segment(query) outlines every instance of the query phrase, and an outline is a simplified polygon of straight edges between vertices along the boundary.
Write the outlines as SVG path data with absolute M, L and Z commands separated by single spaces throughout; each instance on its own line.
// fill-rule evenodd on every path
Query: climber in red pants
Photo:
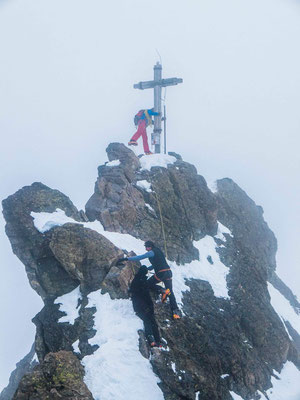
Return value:
M 137 141 L 142 135 L 144 151 L 146 155 L 151 155 L 152 153 L 149 149 L 148 141 L 147 132 L 146 130 L 147 126 L 152 125 L 152 120 L 151 116 L 155 115 L 159 115 L 160 114 L 156 112 L 155 113 L 153 107 L 152 109 L 142 110 L 141 110 L 135 115 L 134 122 L 136 126 L 137 124 L 137 130 L 135 134 L 134 134 L 128 144 L 129 146 L 133 145 L 137 146 Z

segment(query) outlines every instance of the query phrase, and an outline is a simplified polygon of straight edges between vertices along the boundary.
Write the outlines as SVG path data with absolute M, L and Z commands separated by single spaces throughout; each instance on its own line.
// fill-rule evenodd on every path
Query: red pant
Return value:
M 149 149 L 148 140 L 146 129 L 146 121 L 145 119 L 141 119 L 138 124 L 138 127 L 136 132 L 131 139 L 132 140 L 136 141 L 138 140 L 140 136 L 142 136 L 143 142 L 144 152 L 146 153 L 150 151 Z

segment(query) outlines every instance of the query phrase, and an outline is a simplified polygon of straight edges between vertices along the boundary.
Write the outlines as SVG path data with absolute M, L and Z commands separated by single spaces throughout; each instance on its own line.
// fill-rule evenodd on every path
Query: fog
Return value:
M 166 102 L 168 117 L 168 150 L 181 154 L 184 160 L 195 164 L 199 173 L 209 181 L 230 176 L 255 202 L 264 208 L 264 217 L 278 239 L 278 275 L 299 295 L 299 266 L 298 239 L 300 235 L 299 199 L 300 63 L 299 43 L 300 37 L 300 2 L 293 0 L 199 0 L 177 1 L 113 0 L 106 2 L 95 0 L 0 0 L 0 124 L 1 146 L 0 173 L 0 199 L 5 198 L 24 186 L 39 181 L 66 194 L 81 209 L 93 192 L 98 166 L 106 160 L 105 149 L 110 142 L 122 142 L 126 144 L 134 132 L 133 117 L 137 110 L 153 106 L 152 90 L 134 90 L 132 84 L 153 78 L 153 66 L 161 57 L 164 78 L 174 77 L 183 78 L 183 84 L 166 89 Z M 13 255 L 4 230 L 5 223 L 1 215 L 0 226 L 1 281 L 0 389 L 7 384 L 9 375 L 14 366 L 30 349 L 36 331 L 30 319 L 43 307 L 40 298 L 30 287 L 22 263 Z

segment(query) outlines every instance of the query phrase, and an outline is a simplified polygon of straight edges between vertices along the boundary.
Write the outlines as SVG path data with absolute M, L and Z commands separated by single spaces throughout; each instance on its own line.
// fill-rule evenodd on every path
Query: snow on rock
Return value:
M 295 311 L 286 298 L 276 289 L 274 287 L 271 283 L 268 282 L 268 287 L 269 293 L 271 297 L 271 304 L 274 309 L 279 316 L 280 316 L 283 321 L 289 321 L 289 322 L 296 331 L 300 334 L 300 317 Z
M 217 246 L 213 238 L 207 235 L 202 240 L 192 242 L 199 251 L 200 257 L 200 261 L 196 260 L 182 266 L 172 265 L 173 279 L 173 285 L 174 293 L 178 303 L 182 303 L 182 295 L 184 291 L 190 290 L 190 288 L 186 285 L 185 280 L 191 278 L 204 280 L 209 282 L 213 290 L 216 297 L 229 298 L 226 281 L 226 277 L 230 269 L 224 265 L 220 260 L 218 253 L 216 251 Z M 209 255 L 214 263 L 212 264 L 206 259 Z
M 120 160 L 115 160 L 108 162 L 104 165 L 110 167 L 119 166 L 120 164 Z
M 194 246 L 199 249 L 200 261 L 196 260 L 190 263 L 179 266 L 175 265 L 172 266 L 173 276 L 173 282 L 174 294 L 180 304 L 182 297 L 182 292 L 186 291 L 191 289 L 185 284 L 185 280 L 190 278 L 206 280 L 210 283 L 214 291 L 215 296 L 220 297 L 228 298 L 228 293 L 226 283 L 226 276 L 229 270 L 220 260 L 218 253 L 216 251 L 217 246 L 213 238 L 208 235 L 199 241 L 195 241 Z M 84 227 L 92 229 L 103 235 L 119 248 L 129 251 L 133 251 L 137 254 L 143 254 L 145 250 L 143 241 L 135 238 L 128 234 L 123 234 L 114 232 L 104 231 L 103 227 L 99 221 L 81 223 Z M 62 210 L 57 209 L 54 213 L 31 213 L 34 219 L 34 224 L 39 231 L 44 232 L 55 226 L 60 226 L 67 222 L 78 223 L 78 222 L 66 216 Z M 219 223 L 219 228 L 220 234 L 225 233 L 230 233 L 229 229 Z M 143 260 L 144 264 L 149 265 L 149 260 Z M 209 255 L 213 263 L 212 265 L 207 259 Z M 227 239 L 224 237 L 224 241 Z
M 225 238 L 224 234 L 229 234 L 232 238 L 233 236 L 230 230 L 225 226 L 218 221 L 218 226 L 217 235 L 214 236 L 224 242 L 226 241 L 226 236 Z
M 31 216 L 33 217 L 35 227 L 42 233 L 44 233 L 49 230 L 55 226 L 61 226 L 65 224 L 66 223 L 79 223 L 72 218 L 68 217 L 67 217 L 64 211 L 60 209 L 56 209 L 56 211 L 52 213 L 42 212 L 41 213 L 31 212 Z
M 108 294 L 103 295 L 98 291 L 89 294 L 89 306 L 95 306 L 97 310 L 95 317 L 95 323 L 96 335 L 90 341 L 90 343 L 99 345 L 99 348 L 94 354 L 84 357 L 82 362 L 85 367 L 85 382 L 92 393 L 95 400 L 107 400 L 111 399 L 118 400 L 131 399 L 156 400 L 164 400 L 163 394 L 157 385 L 159 379 L 154 373 L 148 360 L 143 357 L 139 351 L 138 336 L 137 330 L 142 328 L 142 322 L 134 313 L 130 300 L 111 300 Z
M 236 400 L 245 400 L 243 398 L 234 392 L 232 391 L 230 391 L 230 393 L 233 399 Z
M 225 379 L 223 378 L 229 377 L 229 374 L 224 374 L 220 376 L 222 377 L 220 378 Z
M 156 214 L 154 209 L 147 203 L 145 203 L 145 206 L 151 211 L 155 214 Z
M 140 160 L 142 170 L 151 170 L 151 168 L 155 166 L 167 168 L 168 164 L 172 164 L 176 162 L 176 158 L 173 156 L 162 154 L 151 154 L 153 155 L 143 156 Z
M 151 183 L 146 180 L 141 180 L 137 182 L 136 185 L 141 188 L 147 191 L 148 192 L 152 192 L 151 187 Z
M 73 343 L 72 346 L 75 352 L 80 353 L 79 344 L 79 339 Z
M 87 228 L 91 229 L 99 233 L 105 237 L 113 243 L 118 248 L 127 250 L 131 250 L 137 253 L 145 252 L 144 243 L 142 240 L 137 239 L 132 236 L 128 234 L 121 234 L 121 233 L 105 231 L 102 225 L 98 220 L 93 222 L 80 222 L 80 224 Z M 67 223 L 73 223 L 78 224 L 79 222 L 71 218 L 66 216 L 64 211 L 58 208 L 55 212 L 51 213 L 44 212 L 36 213 L 32 212 L 31 215 L 33 218 L 35 227 L 42 233 L 47 231 L 56 226 L 61 226 Z
M 274 377 L 271 378 L 271 380 L 273 387 L 266 391 L 266 393 L 270 400 L 281 400 L 285 399 L 292 400 L 300 400 L 300 384 L 299 386 L 300 378 L 300 372 L 295 365 L 291 361 L 287 361 L 283 368 L 279 377 L 279 380 Z
M 78 301 L 81 297 L 80 289 L 79 286 L 76 288 L 71 292 L 59 297 L 55 300 L 55 304 L 60 304 L 60 311 L 65 312 L 66 316 L 61 317 L 58 322 L 68 322 L 68 323 L 73 325 L 76 318 L 78 318 L 79 314 Z

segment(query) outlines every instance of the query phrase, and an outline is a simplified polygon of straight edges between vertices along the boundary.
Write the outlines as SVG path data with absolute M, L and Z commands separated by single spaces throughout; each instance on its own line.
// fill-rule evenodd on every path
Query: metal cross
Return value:
M 146 89 L 154 89 L 154 111 L 159 113 L 159 115 L 154 117 L 154 131 L 152 134 L 152 142 L 155 146 L 155 153 L 161 153 L 161 130 L 162 132 L 161 125 L 162 116 L 161 103 L 161 91 L 162 87 L 173 86 L 183 82 L 183 79 L 178 78 L 174 78 L 162 79 L 162 66 L 158 61 L 154 67 L 154 80 L 152 81 L 139 82 L 138 84 L 134 84 L 134 88 L 143 90 Z

